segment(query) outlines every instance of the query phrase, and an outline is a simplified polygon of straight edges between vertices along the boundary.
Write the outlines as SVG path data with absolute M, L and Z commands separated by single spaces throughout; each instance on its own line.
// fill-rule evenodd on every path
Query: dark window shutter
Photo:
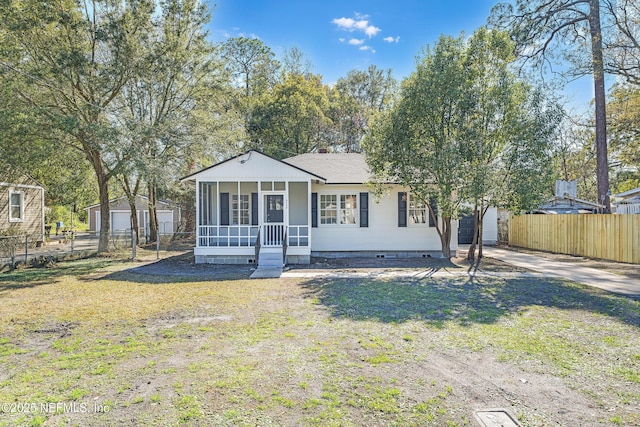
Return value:
M 259 214 L 258 213 L 258 193 L 251 193 L 251 225 L 255 226 L 258 225 Z
M 407 227 L 407 192 L 398 192 L 398 227 Z
M 230 204 L 229 193 L 220 193 L 220 225 L 229 225 L 230 215 Z
M 432 198 L 429 201 L 429 205 L 431 206 L 433 210 L 435 215 L 437 216 L 437 204 L 436 199 Z M 435 227 L 436 225 L 434 220 L 430 213 L 431 212 L 428 212 L 429 224 L 428 222 L 429 227 Z
M 368 227 L 369 217 L 368 197 L 368 193 L 360 193 L 360 227 Z
M 316 193 L 312 193 L 311 196 L 311 211 L 312 223 L 312 227 L 317 228 L 318 226 L 318 194 Z

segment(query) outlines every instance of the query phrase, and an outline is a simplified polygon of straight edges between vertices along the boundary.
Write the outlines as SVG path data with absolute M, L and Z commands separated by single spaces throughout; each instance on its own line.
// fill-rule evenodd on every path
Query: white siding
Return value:
M 321 194 L 358 194 L 362 192 L 369 192 L 369 227 L 360 227 L 359 222 L 355 225 L 322 225 L 318 220 L 318 227 L 312 229 L 312 251 L 427 251 L 441 251 L 440 239 L 435 227 L 429 227 L 425 224 L 403 227 L 398 227 L 398 191 L 405 191 L 397 187 L 378 201 L 365 185 L 323 185 L 313 184 L 312 192 L 317 192 L 319 202 Z M 452 220 L 452 241 L 451 246 L 452 250 L 457 250 L 457 222 Z M 320 212 L 320 203 L 318 203 L 318 215 Z
M 483 244 L 493 245 L 497 244 L 498 238 L 497 212 L 497 208 L 493 207 L 489 207 L 484 217 L 483 222 L 483 234 L 482 236 Z

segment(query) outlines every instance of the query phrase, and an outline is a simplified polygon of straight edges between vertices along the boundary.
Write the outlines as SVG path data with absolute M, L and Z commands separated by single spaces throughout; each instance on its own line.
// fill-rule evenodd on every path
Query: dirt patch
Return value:
M 438 271 L 463 272 L 524 272 L 528 270 L 510 266 L 503 262 L 486 257 L 479 261 L 469 262 L 465 257 L 467 253 L 461 252 L 460 256 L 449 260 L 434 257 L 422 258 L 378 258 L 368 257 L 334 258 L 312 257 L 310 264 L 287 265 L 286 270 L 292 271 L 301 270 L 333 271 L 337 273 L 350 272 L 389 272 L 401 270 L 412 270 L 419 271 L 430 270 L 434 272 Z M 193 252 L 186 252 L 178 255 L 147 263 L 127 270 L 132 273 L 157 276 L 168 276 L 192 278 L 196 277 L 200 280 L 222 280 L 247 279 L 255 269 L 255 265 L 196 264 Z

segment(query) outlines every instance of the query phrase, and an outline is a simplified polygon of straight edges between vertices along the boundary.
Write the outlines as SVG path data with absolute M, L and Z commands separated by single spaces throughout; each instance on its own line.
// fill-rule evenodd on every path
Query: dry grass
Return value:
M 640 305 L 637 301 L 558 281 L 539 283 L 529 279 L 444 280 L 432 279 L 387 281 L 359 280 L 208 280 L 140 275 L 125 271 L 137 263 L 99 258 L 60 264 L 51 269 L 30 269 L 0 275 L 0 404 L 16 405 L 0 417 L 0 425 L 432 425 L 474 425 L 473 410 L 490 407 L 504 406 L 525 425 L 632 425 L 640 423 Z M 17 411 L 19 402 L 37 405 L 36 411 Z

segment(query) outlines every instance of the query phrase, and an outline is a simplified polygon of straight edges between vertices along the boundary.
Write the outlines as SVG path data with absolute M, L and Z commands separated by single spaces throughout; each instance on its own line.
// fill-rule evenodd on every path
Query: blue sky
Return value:
M 433 44 L 441 34 L 457 36 L 462 31 L 469 34 L 485 23 L 496 0 L 297 0 L 216 0 L 209 29 L 213 41 L 219 42 L 231 37 L 257 37 L 270 47 L 279 57 L 286 48 L 296 47 L 302 50 L 314 66 L 314 72 L 322 75 L 324 84 L 332 84 L 353 69 L 365 69 L 372 64 L 384 69 L 392 68 L 394 77 L 400 80 L 409 75 L 415 68 L 415 58 L 427 44 Z M 591 97 L 590 80 L 584 78 L 566 88 L 565 93 L 575 107 L 586 108 Z

